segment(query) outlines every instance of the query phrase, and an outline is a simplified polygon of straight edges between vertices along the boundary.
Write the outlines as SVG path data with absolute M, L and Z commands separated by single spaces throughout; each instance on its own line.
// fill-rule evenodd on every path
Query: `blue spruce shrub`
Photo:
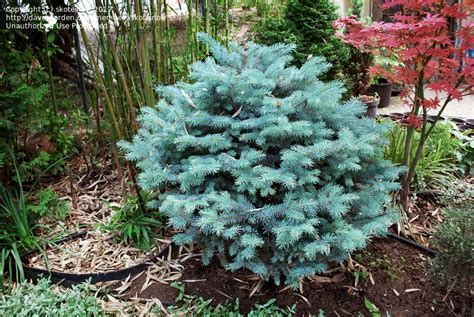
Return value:
M 395 181 L 400 171 L 382 158 L 385 127 L 363 117 L 366 110 L 360 102 L 354 99 L 344 104 L 338 103 L 344 90 L 338 81 L 323 83 L 316 78 L 331 66 L 319 57 L 310 58 L 301 68 L 285 67 L 291 60 L 292 45 L 278 44 L 269 47 L 251 43 L 243 47 L 231 42 L 228 50 L 203 33 L 199 37 L 208 45 L 213 56 L 190 66 L 192 83 L 182 83 L 159 88 L 162 98 L 156 108 L 144 108 L 140 117 L 141 129 L 131 142 L 121 142 L 120 146 L 126 150 L 128 160 L 136 161 L 140 170 L 139 183 L 144 190 L 159 192 L 159 199 L 151 202 L 149 207 L 158 208 L 167 216 L 171 225 L 181 231 L 173 237 L 177 244 L 196 243 L 203 249 L 203 263 L 208 264 L 216 252 L 226 269 L 234 271 L 245 268 L 266 278 L 272 277 L 278 285 L 282 276 L 295 287 L 300 279 L 325 270 L 329 261 L 343 261 L 350 252 L 365 246 L 371 236 L 384 233 L 388 225 L 396 218 L 395 213 L 381 208 L 389 199 L 388 192 L 399 187 Z

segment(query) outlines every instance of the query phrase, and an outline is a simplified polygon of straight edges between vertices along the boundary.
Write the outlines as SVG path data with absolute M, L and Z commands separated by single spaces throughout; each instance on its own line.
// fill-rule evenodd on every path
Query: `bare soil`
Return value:
M 364 304 L 365 297 L 378 308 L 384 317 L 387 312 L 392 316 L 470 316 L 471 311 L 469 294 L 451 294 L 445 298 L 446 289 L 427 273 L 429 257 L 415 249 L 388 238 L 383 239 L 375 239 L 367 249 L 353 255 L 352 270 L 343 269 L 343 273 L 338 273 L 341 269 L 337 267 L 329 274 L 319 277 L 318 282 L 307 280 L 302 283 L 302 292 L 280 286 L 276 286 L 269 282 L 263 283 L 250 272 L 242 270 L 232 273 L 223 269 L 216 259 L 210 266 L 203 266 L 198 258 L 193 258 L 183 263 L 184 270 L 180 281 L 184 283 L 186 294 L 200 296 L 206 299 L 213 299 L 215 305 L 226 302 L 233 303 L 237 297 L 240 301 L 241 312 L 248 312 L 257 303 L 264 303 L 273 298 L 277 299 L 277 304 L 282 307 L 297 305 L 297 316 L 317 314 L 321 308 L 327 316 L 371 316 Z M 156 282 L 141 292 L 140 291 L 147 277 L 142 276 L 134 281 L 125 297 L 158 298 L 165 305 L 173 304 L 178 292 L 174 287 Z M 360 275 L 356 286 L 354 271 L 366 271 L 364 277 Z M 257 292 L 250 296 L 255 287 Z

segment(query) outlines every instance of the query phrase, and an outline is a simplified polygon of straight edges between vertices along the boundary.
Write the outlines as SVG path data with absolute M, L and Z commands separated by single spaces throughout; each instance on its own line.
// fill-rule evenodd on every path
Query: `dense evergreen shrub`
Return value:
M 269 45 L 282 42 L 296 44 L 295 57 L 295 63 L 298 67 L 304 64 L 308 56 L 324 56 L 328 62 L 332 65 L 331 69 L 323 75 L 322 79 L 335 79 L 340 72 L 346 67 L 349 56 L 349 48 L 335 34 L 333 23 L 338 17 L 336 10 L 336 6 L 331 0 L 289 0 L 281 18 L 275 17 L 270 17 L 262 21 L 256 28 L 255 38 L 258 43 Z
M 319 57 L 310 58 L 301 68 L 284 66 L 292 61 L 290 54 L 294 46 L 282 44 L 267 47 L 249 42 L 243 48 L 232 42 L 228 51 L 208 36 L 200 35 L 208 44 L 214 57 L 191 65 L 192 83 L 182 83 L 160 88 L 163 98 L 156 108 L 145 108 L 140 116 L 141 128 L 131 143 L 119 143 L 127 152 L 127 159 L 136 161 L 141 171 L 139 183 L 145 190 L 161 192 L 159 199 L 150 204 L 168 216 L 171 225 L 182 231 L 173 237 L 178 244 L 197 243 L 203 249 L 203 262 L 208 264 L 216 251 L 223 265 L 230 270 L 246 268 L 267 278 L 273 277 L 278 284 L 282 275 L 287 276 L 287 282 L 297 286 L 299 278 L 323 271 L 328 261 L 343 261 L 349 252 L 364 246 L 373 234 L 382 234 L 394 218 L 394 213 L 381 208 L 389 198 L 386 192 L 399 187 L 394 181 L 399 171 L 382 158 L 385 128 L 362 116 L 367 110 L 355 99 L 343 104 L 338 103 L 344 90 L 340 82 L 323 83 L 317 78 L 331 66 Z
M 353 0 L 352 2 L 352 6 L 349 10 L 349 15 L 354 15 L 358 17 L 360 19 L 362 16 L 364 8 L 364 4 L 362 0 Z

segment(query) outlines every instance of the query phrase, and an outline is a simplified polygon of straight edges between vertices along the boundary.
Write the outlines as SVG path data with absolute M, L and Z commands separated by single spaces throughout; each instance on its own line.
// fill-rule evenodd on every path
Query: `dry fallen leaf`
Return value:
M 346 277 L 344 273 L 339 273 L 335 275 L 334 275 L 331 280 L 331 281 L 336 283 L 344 281 Z

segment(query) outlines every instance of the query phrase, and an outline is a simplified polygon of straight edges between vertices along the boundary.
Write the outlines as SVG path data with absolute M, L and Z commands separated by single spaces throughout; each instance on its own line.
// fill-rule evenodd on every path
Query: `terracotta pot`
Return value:
M 390 103 L 390 99 L 392 91 L 392 83 L 386 82 L 382 82 L 378 84 L 374 84 L 369 87 L 367 91 L 370 93 L 376 93 L 379 95 L 380 99 L 379 107 L 381 108 L 388 107 Z

